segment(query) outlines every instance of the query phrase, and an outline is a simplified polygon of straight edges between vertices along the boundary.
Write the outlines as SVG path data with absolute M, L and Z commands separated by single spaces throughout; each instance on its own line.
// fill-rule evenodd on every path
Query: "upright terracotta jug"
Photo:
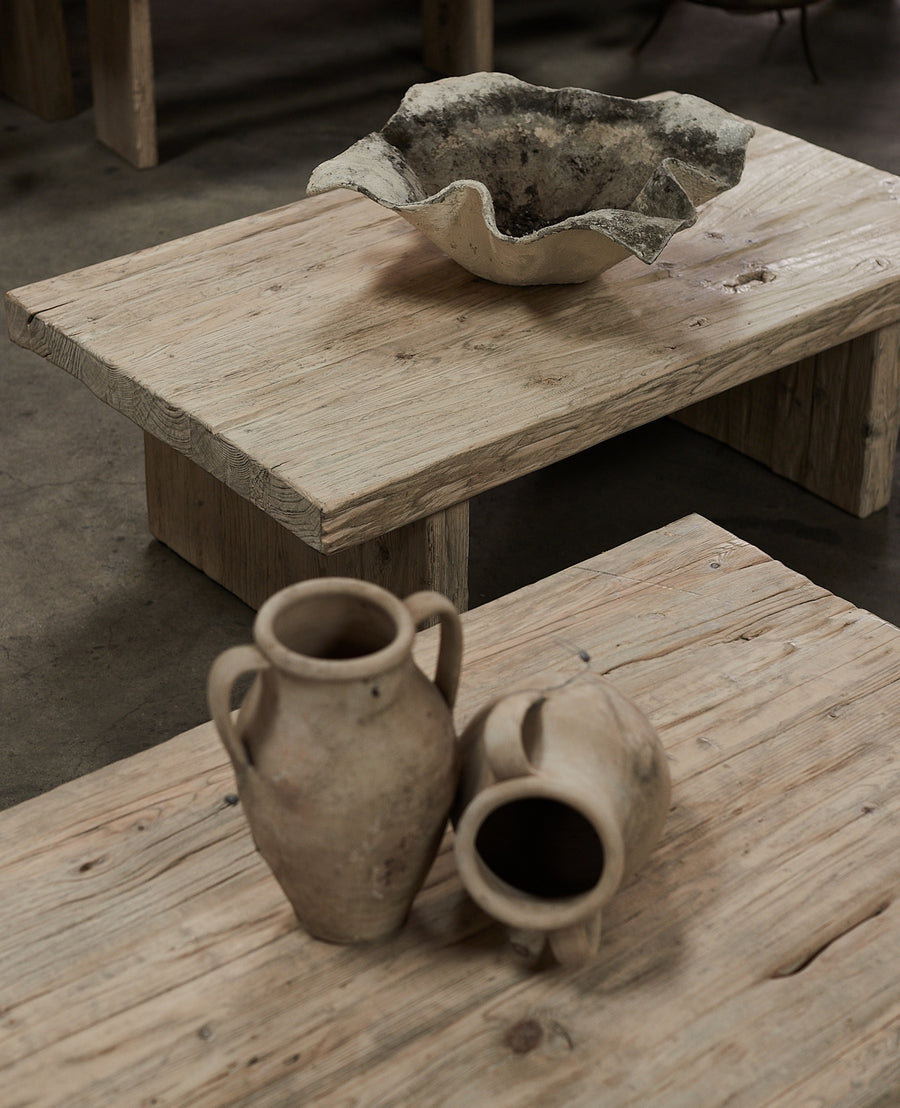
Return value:
M 449 600 L 437 593 L 419 592 L 402 601 L 378 586 L 352 579 L 324 578 L 294 584 L 270 597 L 258 612 L 254 626 L 255 643 L 227 649 L 212 665 L 208 685 L 211 713 L 234 767 L 240 796 L 257 847 L 281 885 L 302 925 L 315 937 L 336 942 L 372 941 L 401 927 L 439 846 L 457 782 L 457 755 L 452 713 L 461 663 L 462 635 L 459 617 Z M 435 681 L 429 680 L 413 662 L 412 647 L 416 624 L 438 616 L 441 634 Z M 230 709 L 231 690 L 239 675 L 256 671 L 256 677 L 234 721 Z

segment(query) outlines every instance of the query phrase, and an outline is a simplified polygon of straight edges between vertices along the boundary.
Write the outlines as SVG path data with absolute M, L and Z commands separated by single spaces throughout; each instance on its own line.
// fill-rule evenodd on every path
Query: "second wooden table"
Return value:
M 400 593 L 433 586 L 466 606 L 469 498 L 639 425 L 691 406 L 682 416 L 850 511 L 863 516 L 888 503 L 900 411 L 897 322 L 900 318 L 900 179 L 760 126 L 740 185 L 704 207 L 698 225 L 676 236 L 656 265 L 626 260 L 598 280 L 579 286 L 509 288 L 474 279 L 396 215 L 354 194 L 326 194 L 14 291 L 7 300 L 11 336 L 83 380 L 98 396 L 145 428 L 150 526 L 155 535 L 254 606 L 290 580 L 326 573 L 368 577 Z

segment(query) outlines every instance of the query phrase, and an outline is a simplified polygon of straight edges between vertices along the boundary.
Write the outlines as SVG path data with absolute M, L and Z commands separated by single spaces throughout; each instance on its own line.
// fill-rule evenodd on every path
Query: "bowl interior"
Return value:
M 457 103 L 452 111 L 439 109 L 411 118 L 394 118 L 383 134 L 400 151 L 416 175 L 426 195 L 432 195 L 458 179 L 481 181 L 492 194 L 498 230 L 517 238 L 572 216 L 599 209 L 629 209 L 659 162 L 670 151 L 650 112 L 642 120 L 619 111 L 599 119 L 592 105 L 558 97 L 535 98 L 530 102 L 500 94 L 473 101 L 467 111 Z M 668 143 L 673 155 L 677 144 Z

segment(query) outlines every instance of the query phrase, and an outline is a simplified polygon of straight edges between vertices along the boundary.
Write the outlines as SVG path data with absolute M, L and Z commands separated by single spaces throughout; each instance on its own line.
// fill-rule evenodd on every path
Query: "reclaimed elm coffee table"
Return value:
M 632 258 L 585 285 L 519 288 L 494 285 L 467 274 L 398 216 L 353 193 L 325 194 L 11 292 L 6 300 L 11 337 L 70 372 L 145 430 L 149 524 L 155 536 L 254 606 L 289 581 L 328 573 L 370 578 L 400 594 L 432 586 L 466 607 L 469 498 L 644 423 L 673 413 L 861 517 L 888 503 L 900 412 L 900 179 L 765 127 L 757 128 L 741 184 L 706 205 L 696 226 L 679 234 L 652 267 Z
M 900 757 L 900 630 L 822 589 L 717 526 L 693 515 L 467 614 L 458 727 L 499 692 L 564 680 L 589 668 L 604 674 L 651 716 L 670 758 L 673 803 L 660 843 L 640 873 L 623 887 L 604 912 L 604 935 L 596 962 L 576 970 L 525 963 L 509 947 L 505 931 L 470 902 L 456 876 L 449 834 L 404 929 L 385 943 L 353 948 L 313 941 L 300 929 L 279 886 L 255 851 L 241 808 L 227 802 L 235 779 L 211 723 L 0 813 L 0 1080 L 16 1105 L 80 1107 L 274 1105 L 570 1106 L 664 1108 L 900 1104 Z M 435 654 L 436 630 L 419 635 L 423 664 Z

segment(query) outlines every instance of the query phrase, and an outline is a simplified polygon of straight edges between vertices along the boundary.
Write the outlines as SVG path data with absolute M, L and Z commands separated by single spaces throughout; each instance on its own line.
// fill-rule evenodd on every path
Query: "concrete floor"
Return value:
M 3 602 L 0 618 L 0 807 L 13 804 L 208 719 L 204 689 L 207 669 L 219 650 L 248 638 L 253 612 L 150 538 L 146 529 L 140 432 L 65 373 L 0 339 L 0 592 Z M 0 99 L 0 285 L 8 289 L 297 199 L 313 166 L 385 122 L 409 84 L 429 77 L 420 62 L 418 6 L 410 0 L 306 0 L 301 4 L 155 0 L 153 10 L 161 165 L 137 172 L 94 141 L 83 15 L 77 3 L 67 7 L 80 110 L 73 119 L 48 125 Z M 810 10 L 811 39 L 824 83 L 813 84 L 803 58 L 795 14 L 779 29 L 774 15 L 742 17 L 688 3 L 677 4 L 639 60 L 629 51 L 652 20 L 656 0 L 497 0 L 496 67 L 538 84 L 581 86 L 632 97 L 667 89 L 696 93 L 736 112 L 900 175 L 900 4 L 894 0 L 830 0 Z M 473 606 L 692 511 L 703 513 L 835 592 L 900 624 L 900 492 L 888 508 L 861 522 L 710 440 L 663 420 L 536 475 L 479 497 L 472 505 L 471 597 Z

